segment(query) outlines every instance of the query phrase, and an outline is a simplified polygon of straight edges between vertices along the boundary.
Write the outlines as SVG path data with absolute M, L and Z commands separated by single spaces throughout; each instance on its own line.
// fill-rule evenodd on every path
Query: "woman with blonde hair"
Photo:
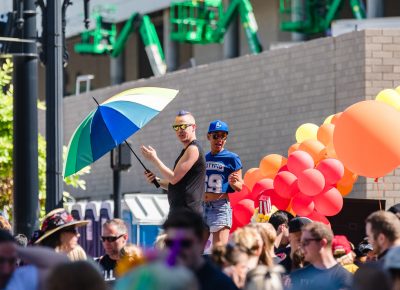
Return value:
M 40 245 L 52 248 L 57 252 L 64 253 L 72 260 L 82 260 L 86 259 L 86 254 L 83 249 L 79 246 L 78 241 L 80 235 L 77 228 L 83 226 L 87 225 L 90 221 L 76 221 L 64 208 L 59 208 L 48 213 L 45 217 L 40 230 L 39 236 L 34 243 Z

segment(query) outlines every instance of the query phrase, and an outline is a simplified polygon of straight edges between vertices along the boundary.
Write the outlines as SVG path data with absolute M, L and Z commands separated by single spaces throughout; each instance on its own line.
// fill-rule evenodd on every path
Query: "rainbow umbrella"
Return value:
M 81 123 L 75 131 L 72 136 L 69 144 L 67 157 L 64 169 L 64 178 L 69 176 L 89 165 L 126 140 L 130 136 L 138 131 L 160 112 L 174 99 L 178 92 L 177 90 L 153 87 L 144 87 L 127 90 L 114 96 L 100 104 L 95 100 L 98 105 Z M 144 168 L 147 169 L 137 156 L 128 143 L 126 143 Z

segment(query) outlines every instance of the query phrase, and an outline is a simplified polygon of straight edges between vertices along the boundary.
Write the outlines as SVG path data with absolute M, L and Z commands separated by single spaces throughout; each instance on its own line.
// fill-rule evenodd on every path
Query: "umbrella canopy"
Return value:
M 142 87 L 128 90 L 114 96 L 102 103 L 85 118 L 75 131 L 72 136 L 69 144 L 67 157 L 64 169 L 64 178 L 73 174 L 92 163 L 117 146 L 125 141 L 130 136 L 138 131 L 160 112 L 174 99 L 178 92 L 177 90 L 153 87 Z

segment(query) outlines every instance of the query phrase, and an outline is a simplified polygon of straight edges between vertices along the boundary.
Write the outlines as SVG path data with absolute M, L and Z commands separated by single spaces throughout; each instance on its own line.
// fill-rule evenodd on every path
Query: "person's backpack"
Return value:
M 247 273 L 245 285 L 243 290 L 283 290 L 282 277 L 284 270 L 282 266 L 278 266 L 268 267 L 264 265 L 259 265 L 254 269 Z

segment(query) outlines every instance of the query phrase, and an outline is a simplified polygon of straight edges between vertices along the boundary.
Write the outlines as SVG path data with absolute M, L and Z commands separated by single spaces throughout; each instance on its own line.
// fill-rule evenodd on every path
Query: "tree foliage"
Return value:
M 13 89 L 12 80 L 13 64 L 10 59 L 6 59 L 0 68 L 0 208 L 11 214 L 12 207 L 13 179 Z M 38 138 L 38 146 L 39 200 L 41 217 L 45 214 L 46 184 L 46 142 L 43 136 L 39 133 Z M 70 185 L 76 188 L 86 189 L 86 182 L 80 177 L 90 172 L 89 166 L 78 173 L 65 179 L 65 184 Z M 43 103 L 38 102 L 38 109 L 45 109 Z M 68 192 L 64 192 L 64 197 L 67 198 L 71 197 Z M 64 145 L 63 149 L 64 157 L 66 156 L 67 149 Z

